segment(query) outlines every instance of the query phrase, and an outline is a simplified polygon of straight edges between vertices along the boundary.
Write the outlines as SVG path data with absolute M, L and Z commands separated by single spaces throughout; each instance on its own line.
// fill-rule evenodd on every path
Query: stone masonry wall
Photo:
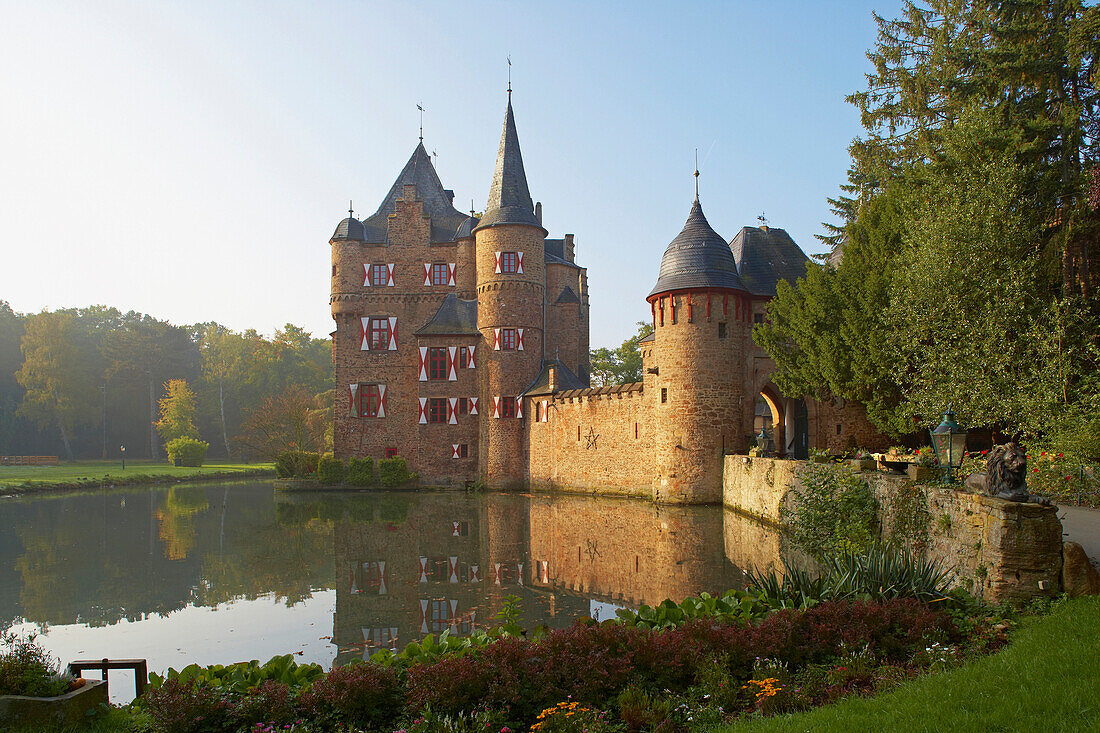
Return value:
M 933 558 L 938 558 L 954 576 L 953 583 L 992 600 L 1020 602 L 1039 596 L 1054 596 L 1060 592 L 1062 555 L 1062 528 L 1055 508 L 1012 502 L 942 486 L 915 486 L 903 477 L 865 471 L 864 475 L 878 499 L 881 525 L 888 537 L 896 513 L 897 497 L 904 491 L 921 491 L 930 516 L 927 547 L 913 549 Z M 726 506 L 772 523 L 780 522 L 779 506 L 796 507 L 801 484 L 799 473 L 807 464 L 803 462 L 728 455 L 725 460 L 724 499 Z M 836 470 L 850 470 L 844 464 Z
M 649 401 L 640 383 L 629 385 L 560 392 L 556 394 L 529 398 L 527 410 L 528 480 L 532 488 L 651 498 L 654 467 L 652 462 L 654 437 Z M 538 423 L 536 402 L 543 402 L 547 420 Z

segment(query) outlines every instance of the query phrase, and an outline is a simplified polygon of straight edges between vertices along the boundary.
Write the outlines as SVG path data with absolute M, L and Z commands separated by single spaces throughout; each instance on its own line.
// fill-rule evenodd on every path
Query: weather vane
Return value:
M 510 97 L 512 91 L 511 84 L 511 71 L 512 63 L 510 59 L 510 55 L 507 56 L 508 72 L 508 86 L 507 91 Z
M 768 221 L 763 212 L 756 218 L 761 224 L 762 227 L 767 227 Z
M 353 203 L 350 199 L 349 201 L 349 207 L 348 214 L 349 212 L 349 217 L 354 218 Z
M 417 103 L 417 108 L 420 114 L 420 132 L 419 139 L 422 143 L 423 139 L 423 117 L 424 109 L 421 103 Z
M 698 167 L 698 150 L 696 147 L 695 152 L 695 169 L 694 173 L 695 181 L 695 200 L 698 201 L 699 199 L 699 185 L 698 185 L 700 173 Z

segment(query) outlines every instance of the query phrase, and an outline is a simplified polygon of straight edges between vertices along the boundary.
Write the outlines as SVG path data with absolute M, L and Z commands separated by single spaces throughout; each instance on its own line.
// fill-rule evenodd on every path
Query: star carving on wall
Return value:
M 593 427 L 590 426 L 589 431 L 585 434 L 586 442 L 586 449 L 598 449 L 597 441 L 599 437 L 599 434 L 595 432 Z

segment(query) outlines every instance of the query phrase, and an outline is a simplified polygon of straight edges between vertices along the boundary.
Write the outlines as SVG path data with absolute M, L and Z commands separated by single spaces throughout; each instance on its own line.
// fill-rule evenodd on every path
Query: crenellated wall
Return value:
M 922 492 L 929 515 L 927 544 L 922 548 L 912 548 L 931 558 L 939 558 L 954 576 L 953 583 L 994 601 L 1024 601 L 1039 596 L 1055 596 L 1060 592 L 1062 559 L 1062 528 L 1056 508 L 1008 501 L 940 485 L 922 485 L 915 488 Z M 780 522 L 780 506 L 795 508 L 802 485 L 800 475 L 806 462 L 726 455 L 724 477 L 724 504 L 729 507 L 770 523 Z M 878 499 L 880 525 L 888 536 L 896 514 L 896 499 L 903 490 L 914 490 L 908 478 L 874 472 L 862 473 Z

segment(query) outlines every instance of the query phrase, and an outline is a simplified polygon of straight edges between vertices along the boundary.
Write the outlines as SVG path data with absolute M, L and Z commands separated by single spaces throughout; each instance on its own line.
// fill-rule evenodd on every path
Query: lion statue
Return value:
M 1051 505 L 1050 500 L 1028 492 L 1026 483 L 1027 475 L 1027 455 L 1014 441 L 1003 445 L 996 446 L 990 451 L 985 474 L 973 474 L 966 479 L 966 485 L 983 493 L 1010 501 L 1046 505 Z

